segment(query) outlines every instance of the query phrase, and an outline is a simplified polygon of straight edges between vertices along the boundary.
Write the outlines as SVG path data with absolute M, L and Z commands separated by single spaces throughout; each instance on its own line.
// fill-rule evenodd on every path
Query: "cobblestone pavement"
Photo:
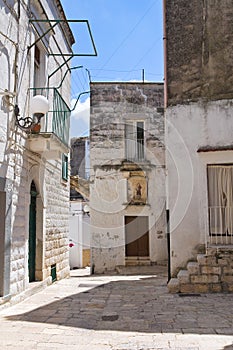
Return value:
M 233 294 L 204 294 L 200 296 L 183 296 L 168 294 L 166 286 L 166 271 L 164 267 L 156 267 L 157 273 L 153 275 L 109 276 L 85 276 L 86 270 L 80 270 L 72 271 L 72 278 L 57 282 L 20 303 L 0 311 L 0 345 L 1 349 L 31 350 L 35 349 L 90 350 L 150 350 L 154 349 L 163 350 L 210 350 L 228 350 L 233 349 Z

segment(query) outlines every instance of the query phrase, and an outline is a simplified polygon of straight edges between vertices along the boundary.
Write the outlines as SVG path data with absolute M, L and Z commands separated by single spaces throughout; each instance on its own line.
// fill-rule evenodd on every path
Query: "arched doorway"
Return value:
M 38 193 L 37 192 L 36 187 L 34 181 L 32 181 L 30 189 L 30 198 L 29 219 L 29 233 L 28 254 L 28 262 L 29 278 L 29 282 L 31 282 L 35 281 L 36 263 L 36 198 Z

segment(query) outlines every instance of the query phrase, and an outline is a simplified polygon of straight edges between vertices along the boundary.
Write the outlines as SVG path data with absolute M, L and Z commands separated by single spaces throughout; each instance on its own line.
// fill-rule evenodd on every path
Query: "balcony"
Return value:
M 145 160 L 144 143 L 144 139 L 140 139 L 134 140 L 130 139 L 126 139 L 125 145 L 126 149 L 126 159 L 127 161 L 138 162 L 142 162 Z
M 35 95 L 44 95 L 49 101 L 51 107 L 48 113 L 41 120 L 41 126 L 40 131 L 35 132 L 31 131 L 28 136 L 28 146 L 31 151 L 38 153 L 43 153 L 43 157 L 44 156 L 49 159 L 53 159 L 60 158 L 61 153 L 68 153 L 69 138 L 70 116 L 71 111 L 69 107 L 61 95 L 56 88 L 35 88 L 29 90 L 29 97 Z

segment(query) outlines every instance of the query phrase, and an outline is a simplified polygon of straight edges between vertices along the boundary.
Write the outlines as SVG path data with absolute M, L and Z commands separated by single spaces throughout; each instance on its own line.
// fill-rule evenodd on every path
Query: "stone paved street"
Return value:
M 98 350 L 150 350 L 154 349 L 163 350 L 171 349 L 176 350 L 213 350 L 228 350 L 233 349 L 233 294 L 204 294 L 200 296 L 181 296 L 167 293 L 166 284 L 166 267 L 155 267 L 155 275 L 106 276 L 102 275 L 96 276 L 87 276 L 88 269 L 71 271 L 71 278 L 57 282 L 20 303 L 0 310 L 0 339 L 1 349 L 27 349 Z

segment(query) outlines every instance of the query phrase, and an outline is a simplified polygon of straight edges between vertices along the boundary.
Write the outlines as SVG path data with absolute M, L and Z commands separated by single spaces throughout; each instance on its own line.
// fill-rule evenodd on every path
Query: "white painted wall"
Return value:
M 70 201 L 70 221 L 69 226 L 70 224 L 69 237 L 69 243 L 73 243 L 73 247 L 69 247 L 69 261 L 71 269 L 75 268 L 79 268 L 83 267 L 83 249 L 90 249 L 90 217 L 83 212 L 83 207 L 85 203 L 77 201 Z
M 177 268 L 185 266 L 187 261 L 195 257 L 195 249 L 198 244 L 206 244 L 208 241 L 208 208 L 207 179 L 206 170 L 207 164 L 229 163 L 233 163 L 233 151 L 197 152 L 201 147 L 222 147 L 232 145 L 233 126 L 232 119 L 232 101 L 224 100 L 220 101 L 191 103 L 188 105 L 180 105 L 167 108 L 166 115 L 166 147 L 167 169 L 167 206 L 170 211 L 171 241 L 171 253 L 172 273 L 176 272 Z

